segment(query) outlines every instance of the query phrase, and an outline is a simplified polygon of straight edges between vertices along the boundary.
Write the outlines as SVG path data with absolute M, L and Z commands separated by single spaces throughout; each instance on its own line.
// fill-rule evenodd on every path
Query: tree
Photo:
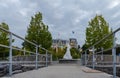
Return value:
M 90 22 L 89 20 L 89 24 L 86 30 L 86 39 L 84 47 L 84 49 L 86 45 L 87 48 L 91 46 L 103 38 L 107 35 L 111 33 L 112 33 L 112 31 L 109 27 L 109 25 L 106 21 L 102 15 L 96 15 L 93 19 L 92 18 Z M 111 48 L 112 46 L 112 44 L 113 36 L 110 36 L 110 37 L 100 43 L 96 45 L 95 46 L 95 47 L 97 50 L 101 48 L 102 47 L 105 49 Z
M 66 52 L 67 48 L 66 47 L 62 48 L 58 47 L 58 52 L 56 52 L 56 55 L 58 59 L 63 59 L 64 56 Z
M 77 59 L 80 58 L 80 54 L 78 49 L 73 47 L 71 49 L 70 47 L 70 52 L 73 59 Z
M 63 48 L 59 47 L 49 49 L 51 50 L 52 58 L 54 61 L 59 59 L 63 59 L 64 56 L 66 52 L 67 48 L 65 45 Z
M 8 33 L 4 31 L 0 30 L 0 44 L 4 45 L 9 46 L 9 33 Z M 7 48 L 1 47 L 0 48 L 0 57 L 4 59 L 7 55 L 8 57 L 9 52 Z M 3 21 L 0 25 L 0 27 L 5 28 L 3 29 L 9 30 L 9 26 L 5 23 Z
M 43 23 L 42 20 L 42 14 L 39 12 L 34 15 L 36 16 L 31 17 L 31 20 L 29 26 L 27 30 L 27 34 L 25 38 L 26 39 L 37 44 L 37 45 L 41 45 L 41 47 L 45 47 L 43 48 L 48 49 L 51 47 L 52 43 L 52 38 L 51 34 L 48 30 L 48 26 Z M 24 42 L 23 45 L 25 48 L 31 51 L 35 51 L 35 47 L 32 45 L 26 42 Z

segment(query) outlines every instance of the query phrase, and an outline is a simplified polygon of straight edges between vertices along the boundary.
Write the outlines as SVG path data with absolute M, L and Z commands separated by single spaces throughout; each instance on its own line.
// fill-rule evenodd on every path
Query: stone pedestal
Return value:
M 61 64 L 79 64 L 80 63 L 80 59 L 60 59 L 59 62 Z

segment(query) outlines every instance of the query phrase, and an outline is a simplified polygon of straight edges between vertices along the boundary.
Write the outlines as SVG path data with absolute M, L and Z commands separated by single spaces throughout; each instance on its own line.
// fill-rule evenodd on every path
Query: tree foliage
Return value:
M 51 47 L 52 43 L 52 38 L 51 34 L 48 29 L 48 26 L 43 23 L 42 18 L 42 14 L 39 12 L 34 15 L 36 16 L 31 17 L 31 20 L 29 26 L 27 30 L 27 34 L 25 38 L 26 39 L 31 41 L 32 42 L 36 43 L 37 45 L 41 45 L 41 47 L 43 47 L 47 49 Z M 23 45 L 26 49 L 33 51 L 35 51 L 35 47 L 32 45 L 26 42 L 24 42 Z
M 8 33 L 4 31 L 0 30 L 0 44 L 9 46 L 9 33 Z M 0 57 L 3 58 L 7 56 L 8 56 L 9 52 L 8 49 L 4 48 L 5 47 L 0 47 Z M 0 27 L 5 28 L 3 29 L 9 30 L 9 26 L 5 23 L 3 21 L 0 25 Z
M 64 48 L 58 48 L 58 52 L 56 52 L 56 54 L 58 58 L 59 59 L 63 59 L 63 57 L 65 53 L 67 48 L 66 47 Z
M 80 53 L 78 49 L 73 47 L 73 48 L 70 49 L 70 52 L 73 59 L 79 59 L 80 57 Z
M 85 42 L 87 43 L 84 44 L 84 48 L 87 48 L 91 46 L 103 38 L 107 35 L 111 33 L 112 33 L 112 31 L 109 27 L 109 25 L 106 21 L 102 15 L 96 15 L 93 19 L 92 18 L 90 22 L 89 20 L 89 24 L 86 30 L 86 41 Z M 112 46 L 112 44 L 113 36 L 111 36 L 102 42 L 96 45 L 95 46 L 96 49 L 100 49 L 102 47 L 105 49 L 111 48 Z
M 66 53 L 67 47 L 62 47 L 64 48 L 58 47 L 56 48 L 51 48 L 51 52 L 53 60 L 63 59 L 64 54 Z

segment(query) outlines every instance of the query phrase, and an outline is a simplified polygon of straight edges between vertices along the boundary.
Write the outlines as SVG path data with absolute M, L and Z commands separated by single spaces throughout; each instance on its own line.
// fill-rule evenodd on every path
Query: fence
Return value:
M 21 65 L 26 64 L 34 64 L 36 69 L 38 69 L 38 65 L 42 64 L 43 63 L 46 65 L 44 66 L 48 66 L 48 62 L 49 64 L 52 60 L 52 56 L 49 52 L 49 51 L 42 47 L 38 45 L 37 44 L 23 38 L 13 33 L 8 30 L 4 29 L 5 28 L 0 27 L 0 31 L 4 32 L 8 34 L 9 34 L 9 39 L 8 37 L 9 41 L 9 45 L 0 44 L 0 49 L 2 46 L 3 49 L 6 48 L 8 53 L 9 53 L 8 58 L 4 59 L 5 60 L 0 61 L 0 64 L 7 64 L 8 65 L 9 73 L 10 76 L 13 74 L 14 64 L 23 64 Z M 35 47 L 33 48 L 37 51 L 33 52 L 23 49 L 15 47 L 13 47 L 13 42 L 12 44 L 13 40 L 13 37 L 15 37 L 21 40 L 25 41 L 31 45 Z M 44 49 L 43 50 L 47 53 L 43 55 L 38 53 L 38 48 Z M 15 50 L 18 51 L 20 52 L 18 53 L 23 53 L 21 55 L 23 56 L 13 56 L 13 54 Z M 25 53 L 27 54 L 29 55 L 25 55 Z
M 82 55 L 82 59 L 81 57 L 83 65 L 88 66 L 86 65 L 91 65 L 94 70 L 95 66 L 100 65 L 112 65 L 113 67 L 113 78 L 116 78 L 116 65 L 120 63 L 120 62 L 119 60 L 118 62 L 119 58 L 120 57 L 116 56 L 116 48 L 117 48 L 115 40 L 117 39 L 115 39 L 115 35 L 119 30 L 120 32 L 120 28 L 118 28 L 118 29 L 113 32 L 114 33 L 109 34 L 102 39 L 97 42 L 90 47 L 82 53 L 84 53 L 84 55 Z M 109 55 L 104 55 L 104 51 L 106 50 L 103 50 L 103 47 L 101 51 L 97 52 L 95 52 L 95 46 L 99 44 L 103 41 L 108 39 L 108 37 L 113 36 L 113 42 L 112 40 L 113 44 L 113 47 L 111 49 L 111 54 Z M 88 50 L 89 52 L 90 53 L 87 52 Z

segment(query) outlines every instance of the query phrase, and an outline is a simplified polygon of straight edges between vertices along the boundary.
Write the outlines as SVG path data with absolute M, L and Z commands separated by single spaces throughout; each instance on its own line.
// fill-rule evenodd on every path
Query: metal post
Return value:
M 95 58 L 94 54 L 95 50 L 94 49 L 94 45 L 92 49 L 94 50 L 92 50 L 93 54 L 93 65 L 92 67 L 94 70 L 95 66 Z
M 26 53 L 25 52 L 25 47 L 24 50 L 24 57 Z
M 113 41 L 113 46 L 112 50 L 113 58 L 113 78 L 116 78 L 116 47 L 115 38 L 115 34 L 113 34 L 113 38 L 114 36 Z
M 101 59 L 103 62 L 103 47 L 102 50 L 102 55 Z
M 87 64 L 87 54 L 85 50 L 85 67 Z
M 9 48 L 10 46 L 9 53 L 9 74 L 11 77 L 12 73 L 12 35 L 13 34 L 9 33 Z
M 52 53 L 50 57 L 51 59 L 50 62 L 51 60 L 51 65 L 52 63 Z
M 38 46 L 36 46 L 36 63 L 35 68 L 38 69 Z
M 81 54 L 81 65 L 83 65 L 82 53 Z
M 47 62 L 48 64 L 48 54 L 46 49 L 46 67 L 48 66 Z

